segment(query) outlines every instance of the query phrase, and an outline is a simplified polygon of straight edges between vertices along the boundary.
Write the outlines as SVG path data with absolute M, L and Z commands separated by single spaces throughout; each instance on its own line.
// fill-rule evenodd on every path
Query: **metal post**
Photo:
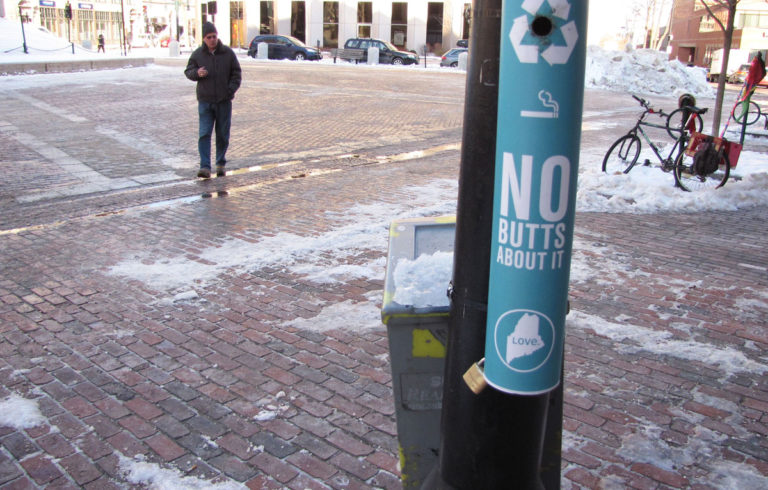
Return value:
M 121 40 L 121 53 L 123 56 L 127 56 L 127 42 L 125 28 L 125 23 L 124 0 L 121 0 L 121 16 L 120 20 Z
M 439 469 L 432 474 L 423 488 L 503 488 L 536 489 L 559 487 L 559 442 L 560 420 L 547 420 L 550 400 L 555 417 L 560 417 L 565 315 L 567 308 L 567 287 L 572 237 L 584 78 L 587 1 L 506 0 L 502 9 L 501 0 L 476 0 L 473 4 L 470 66 L 468 71 L 457 218 L 452 301 L 444 386 Z M 486 381 L 492 386 L 475 396 L 463 382 L 462 374 L 484 356 Z M 542 457 L 546 439 L 547 455 Z
M 525 413 L 538 414 L 542 419 L 534 424 L 540 425 L 546 412 L 546 400 L 528 399 L 517 400 L 496 390 L 487 389 L 479 395 L 472 393 L 462 379 L 463 373 L 484 355 L 489 273 L 493 199 L 493 185 L 497 128 L 499 55 L 501 35 L 501 0 L 474 0 L 472 9 L 469 65 L 467 75 L 453 273 L 453 290 L 444 382 L 439 467 L 425 484 L 425 488 L 443 489 L 508 488 L 512 481 L 515 488 L 529 488 L 535 483 L 539 451 L 534 440 L 519 440 L 516 448 L 512 444 L 530 423 Z
M 18 6 L 19 14 L 20 18 L 21 26 L 23 41 L 23 52 L 28 55 L 28 48 L 27 48 L 25 32 L 24 25 L 24 15 L 22 11 L 22 2 L 20 2 Z
M 743 110 L 742 111 L 742 116 L 740 136 L 739 144 L 743 146 L 745 137 L 747 122 L 748 118 L 748 114 L 751 97 L 754 92 L 754 89 L 747 91 L 745 99 L 741 102 Z

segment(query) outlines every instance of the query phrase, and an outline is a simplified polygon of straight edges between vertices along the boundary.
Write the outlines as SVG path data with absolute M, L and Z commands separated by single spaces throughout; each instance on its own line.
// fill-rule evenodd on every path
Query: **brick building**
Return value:
M 724 40 L 723 32 L 714 18 L 702 5 L 700 0 L 676 0 L 673 5 L 670 46 L 671 50 L 670 57 L 695 66 L 709 67 L 713 52 L 723 48 Z M 732 49 L 765 50 L 768 46 L 768 3 L 763 0 L 741 0 L 737 6 L 732 43 Z M 713 5 L 712 12 L 725 26 L 727 17 L 727 10 Z M 716 3 L 709 0 L 710 5 Z

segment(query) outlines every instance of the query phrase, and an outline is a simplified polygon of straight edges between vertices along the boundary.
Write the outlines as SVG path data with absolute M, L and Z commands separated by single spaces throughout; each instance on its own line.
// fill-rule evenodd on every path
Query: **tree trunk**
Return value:
M 719 78 L 716 98 L 713 116 L 712 131 L 712 135 L 718 136 L 722 114 L 722 108 L 724 100 L 725 86 L 727 74 L 727 70 L 733 34 L 736 8 L 738 1 L 728 0 L 728 16 L 726 26 L 724 33 L 723 56 Z

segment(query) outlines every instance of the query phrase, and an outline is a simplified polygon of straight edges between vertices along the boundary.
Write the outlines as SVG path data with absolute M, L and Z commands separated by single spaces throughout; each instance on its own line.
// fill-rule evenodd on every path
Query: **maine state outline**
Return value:
M 546 346 L 545 341 L 541 338 L 539 330 L 539 319 L 538 315 L 525 313 L 518 321 L 514 329 L 507 337 L 505 359 L 507 364 L 511 364 L 516 359 L 530 355 Z

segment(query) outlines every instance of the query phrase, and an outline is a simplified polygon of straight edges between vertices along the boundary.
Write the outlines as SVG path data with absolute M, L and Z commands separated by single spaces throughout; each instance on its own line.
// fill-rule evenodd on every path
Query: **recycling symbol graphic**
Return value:
M 520 63 L 538 63 L 539 49 L 539 44 L 523 44 L 523 40 L 527 33 L 537 34 L 531 31 L 532 19 L 536 17 L 539 10 L 546 1 L 550 5 L 552 16 L 563 21 L 567 21 L 569 16 L 571 7 L 568 0 L 524 0 L 521 8 L 531 15 L 522 15 L 514 19 L 512 27 L 509 33 L 509 37 Z M 541 56 L 549 65 L 566 64 L 578 41 L 578 34 L 575 21 L 571 20 L 559 27 L 566 45 L 559 45 L 551 44 L 541 52 Z

